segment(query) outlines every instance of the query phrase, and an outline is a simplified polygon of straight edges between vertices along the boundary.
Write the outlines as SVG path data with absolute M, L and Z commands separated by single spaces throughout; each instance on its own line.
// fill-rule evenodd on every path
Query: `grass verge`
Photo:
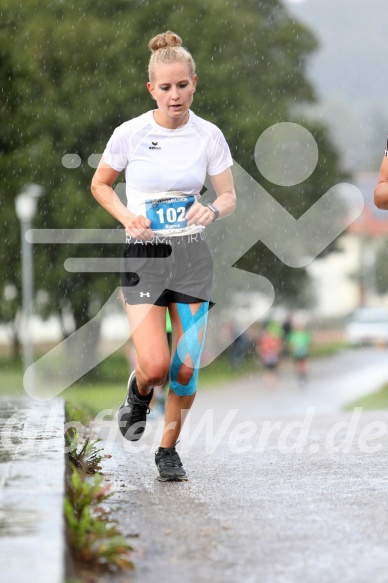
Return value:
M 356 407 L 361 407 L 366 410 L 387 409 L 388 407 L 388 383 L 387 383 L 377 391 L 348 404 L 344 410 L 352 410 Z
M 111 495 L 110 486 L 104 485 L 102 476 L 99 472 L 103 456 L 103 448 L 99 448 L 99 440 L 91 441 L 89 436 L 83 444 L 79 444 L 77 432 L 72 427 L 65 434 L 68 457 L 64 511 L 66 523 L 67 540 L 72 554 L 76 576 L 86 583 L 93 582 L 98 573 L 105 572 L 115 573 L 122 570 L 134 568 L 129 554 L 132 549 L 118 527 L 118 523 L 114 518 L 107 502 Z M 66 410 L 67 421 L 85 420 L 85 412 L 76 413 L 76 409 L 71 406 L 67 405 Z
M 90 373 L 63 392 L 62 397 L 76 408 L 86 408 L 91 415 L 95 416 L 103 411 L 114 413 L 122 403 L 129 371 L 128 363 L 123 351 L 118 351 L 101 363 Z M 224 382 L 230 382 L 245 375 L 257 375 L 262 369 L 256 355 L 251 352 L 238 366 L 232 365 L 225 354 L 220 355 L 215 361 L 200 370 L 199 383 L 199 391 L 208 390 Z M 2 357 L 0 361 L 0 395 L 24 396 L 22 365 L 21 361 Z M 328 344 L 312 346 L 311 358 L 330 356 L 347 346 L 342 341 Z

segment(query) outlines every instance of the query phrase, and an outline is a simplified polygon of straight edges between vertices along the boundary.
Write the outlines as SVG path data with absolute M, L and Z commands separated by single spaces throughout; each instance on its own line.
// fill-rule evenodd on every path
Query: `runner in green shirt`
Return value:
M 287 338 L 287 344 L 289 352 L 294 359 L 298 377 L 301 382 L 305 382 L 307 375 L 307 362 L 311 341 L 311 334 L 304 328 L 300 326 L 296 326 L 289 334 Z

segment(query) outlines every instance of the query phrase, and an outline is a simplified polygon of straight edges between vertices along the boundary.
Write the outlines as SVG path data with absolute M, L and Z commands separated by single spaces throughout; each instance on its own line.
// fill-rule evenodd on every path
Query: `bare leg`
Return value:
M 307 363 L 306 359 L 298 359 L 296 362 L 296 366 L 298 377 L 301 382 L 305 382 L 307 375 Z
M 136 375 L 136 383 L 140 394 L 145 395 L 149 394 L 153 386 L 163 384 L 166 379 L 170 363 L 170 356 L 166 333 L 166 322 L 165 318 L 166 308 L 160 306 L 143 304 L 139 305 L 130 305 L 126 304 L 126 310 L 128 315 L 131 334 L 136 350 L 138 360 L 135 371 Z
M 165 423 L 161 446 L 168 448 L 174 447 L 179 438 L 180 432 L 189 411 L 195 398 L 195 392 L 193 395 L 179 396 L 170 389 L 167 398 L 165 408 Z M 172 360 L 175 353 L 179 341 L 183 334 L 183 331 L 178 311 L 176 304 L 171 304 L 169 308 L 171 319 L 173 332 L 172 345 Z M 188 384 L 194 372 L 190 355 L 184 359 L 179 372 L 177 380 L 184 385 Z M 191 313 L 195 314 L 202 303 L 190 304 Z M 199 342 L 202 339 L 203 329 L 200 334 Z
M 160 446 L 164 448 L 171 448 L 175 446 L 178 440 L 184 422 L 195 398 L 195 394 L 188 396 L 178 396 L 171 390 L 169 390 L 165 406 L 165 416 L 163 436 Z

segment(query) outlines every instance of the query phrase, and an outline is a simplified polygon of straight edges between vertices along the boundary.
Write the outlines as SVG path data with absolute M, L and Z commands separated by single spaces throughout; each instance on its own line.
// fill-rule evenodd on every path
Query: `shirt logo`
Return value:
M 150 297 L 150 293 L 148 292 L 140 292 L 140 297 L 144 297 L 145 296 L 149 298 Z
M 152 150 L 159 150 L 162 148 L 158 146 L 158 142 L 151 141 L 152 145 L 153 146 L 149 146 L 149 149 Z

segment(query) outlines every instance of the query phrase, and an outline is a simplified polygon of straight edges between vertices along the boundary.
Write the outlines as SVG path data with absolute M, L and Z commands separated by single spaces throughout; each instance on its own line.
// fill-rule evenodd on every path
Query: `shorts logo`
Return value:
M 140 297 L 144 297 L 145 296 L 149 298 L 150 297 L 150 293 L 148 292 L 140 292 Z
M 162 147 L 158 147 L 158 142 L 153 142 L 152 140 L 152 146 L 149 146 L 149 149 L 154 150 L 160 150 L 161 148 Z

